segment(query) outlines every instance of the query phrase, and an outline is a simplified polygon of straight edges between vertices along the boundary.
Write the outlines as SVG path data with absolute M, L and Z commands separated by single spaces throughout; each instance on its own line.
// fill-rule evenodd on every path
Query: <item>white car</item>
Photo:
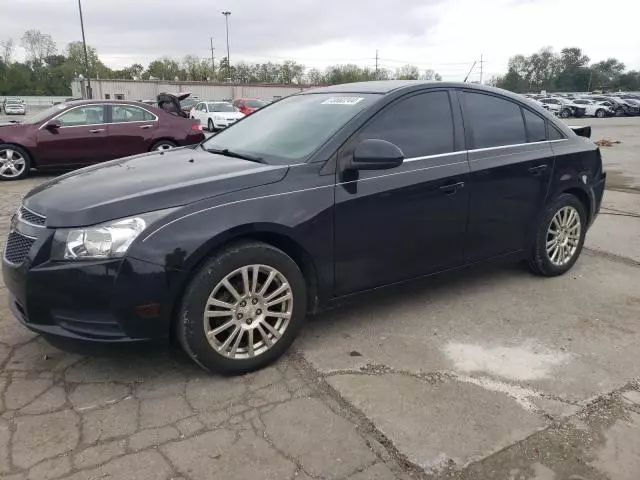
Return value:
M 10 115 L 16 114 L 17 115 L 26 115 L 26 109 L 24 103 L 18 99 L 8 99 L 4 101 L 4 106 L 5 114 Z
M 198 119 L 202 125 L 206 127 L 211 132 L 226 128 L 245 116 L 238 109 L 228 102 L 200 102 L 191 110 L 190 114 L 191 118 Z
M 604 102 L 600 102 L 588 99 L 574 99 L 572 102 L 585 108 L 585 116 L 594 116 L 598 118 L 602 118 L 615 115 L 614 110 L 608 105 Z
M 561 118 L 567 118 L 571 116 L 580 117 L 585 114 L 585 109 L 580 105 L 575 104 L 572 100 L 562 97 L 548 97 L 535 100 L 545 108 Z

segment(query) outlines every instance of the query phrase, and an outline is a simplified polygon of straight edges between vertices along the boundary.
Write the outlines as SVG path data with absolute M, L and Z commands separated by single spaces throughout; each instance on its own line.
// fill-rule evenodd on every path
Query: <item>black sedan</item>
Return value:
M 193 360 L 206 369 L 236 374 L 262 367 L 282 355 L 302 328 L 305 316 L 353 294 L 473 264 L 505 258 L 525 259 L 534 273 L 550 277 L 566 273 L 579 258 L 587 230 L 599 211 L 605 181 L 600 152 L 595 144 L 570 129 L 542 108 L 506 91 L 465 83 L 390 81 L 342 85 L 312 90 L 274 102 L 194 148 L 155 152 L 117 160 L 64 175 L 32 190 L 14 217 L 3 257 L 3 270 L 13 312 L 23 325 L 48 337 L 61 337 L 97 342 L 127 342 L 176 337 Z

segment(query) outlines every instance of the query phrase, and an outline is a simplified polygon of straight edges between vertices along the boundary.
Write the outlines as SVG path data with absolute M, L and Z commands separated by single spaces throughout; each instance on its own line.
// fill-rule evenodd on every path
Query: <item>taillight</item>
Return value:
M 198 124 L 192 124 L 191 129 L 194 130 L 199 131 L 203 131 L 203 128 L 201 124 L 197 123 Z

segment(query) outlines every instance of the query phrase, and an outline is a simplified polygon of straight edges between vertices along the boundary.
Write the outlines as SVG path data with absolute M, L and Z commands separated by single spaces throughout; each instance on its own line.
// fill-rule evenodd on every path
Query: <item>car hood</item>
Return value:
M 46 227 L 68 227 L 92 225 L 114 219 L 187 204 L 238 190 L 281 181 L 289 167 L 266 165 L 210 153 L 198 148 L 181 148 L 169 151 L 148 153 L 116 160 L 83 169 L 58 177 L 31 190 L 24 200 L 24 205 L 29 209 L 46 217 Z

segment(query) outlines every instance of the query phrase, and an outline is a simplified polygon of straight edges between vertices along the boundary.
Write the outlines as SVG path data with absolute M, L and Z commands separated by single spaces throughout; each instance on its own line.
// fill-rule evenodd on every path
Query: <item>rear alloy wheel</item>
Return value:
M 210 118 L 208 121 L 208 129 L 210 132 L 214 132 L 215 130 L 214 124 L 212 120 Z
M 566 109 L 563 109 L 560 113 L 560 117 L 562 118 L 566 118 L 570 117 L 571 113 L 570 110 Z
M 596 117 L 599 118 L 604 118 L 606 116 L 606 112 L 602 109 L 598 109 L 595 114 Z
M 151 150 L 154 151 L 164 151 L 176 148 L 176 144 L 170 141 L 163 140 L 158 142 L 154 144 Z
M 563 274 L 575 264 L 582 250 L 587 227 L 587 218 L 584 206 L 575 196 L 568 194 L 561 194 L 552 204 L 548 206 L 543 220 L 537 230 L 536 239 L 529 265 L 534 274 L 550 277 Z
M 14 145 L 0 145 L 0 180 L 17 180 L 26 177 L 29 173 L 31 163 L 30 158 L 26 151 L 19 147 Z
M 178 337 L 185 351 L 206 370 L 228 374 L 239 374 L 262 368 L 280 357 L 295 339 L 306 313 L 306 290 L 304 278 L 296 263 L 283 252 L 267 244 L 256 242 L 247 242 L 232 246 L 214 257 L 206 263 L 192 281 L 184 297 L 178 328 Z

